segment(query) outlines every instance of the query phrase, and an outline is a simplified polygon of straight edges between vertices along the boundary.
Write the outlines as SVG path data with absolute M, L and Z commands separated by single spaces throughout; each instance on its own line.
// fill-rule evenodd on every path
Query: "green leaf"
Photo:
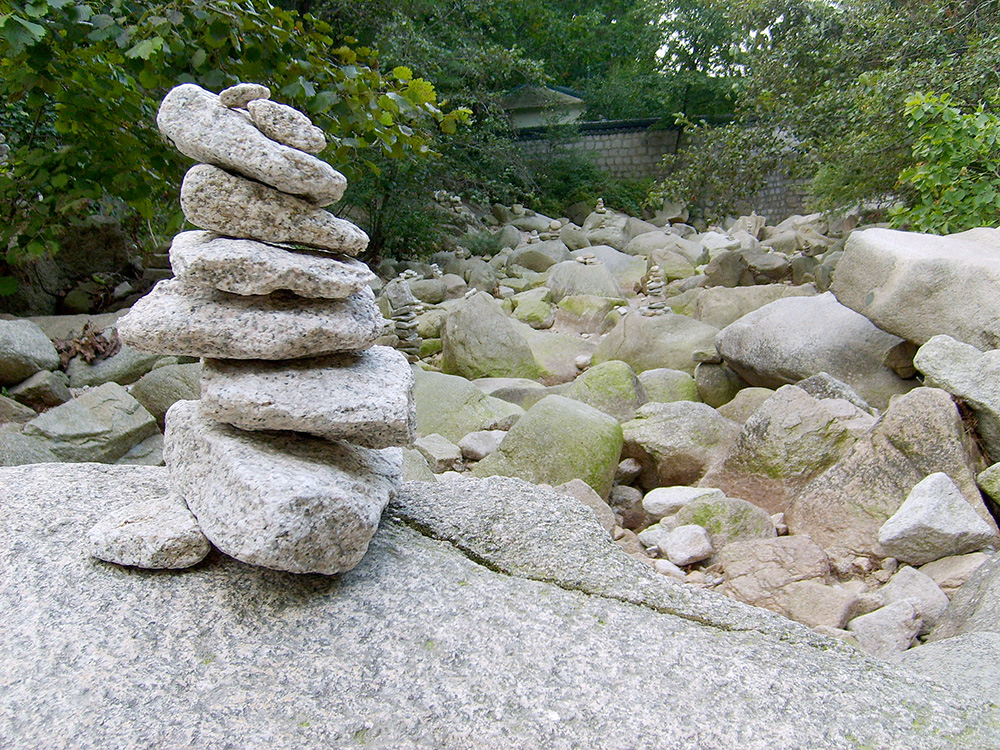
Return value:
M 10 296 L 14 294 L 18 291 L 19 285 L 18 281 L 15 277 L 9 276 L 0 276 L 0 296 Z

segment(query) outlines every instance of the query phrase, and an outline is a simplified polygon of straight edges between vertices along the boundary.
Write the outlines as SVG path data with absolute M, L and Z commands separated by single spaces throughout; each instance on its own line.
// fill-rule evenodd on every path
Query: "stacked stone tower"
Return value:
M 173 239 L 169 260 L 177 278 L 161 282 L 119 323 L 122 340 L 141 350 L 203 358 L 202 399 L 177 403 L 167 414 L 165 454 L 172 490 L 182 496 L 208 539 L 224 552 L 244 562 L 292 572 L 337 573 L 355 566 L 364 554 L 384 508 L 401 481 L 402 453 L 398 446 L 412 444 L 415 428 L 413 377 L 405 357 L 389 347 L 372 346 L 384 325 L 368 283 L 374 277 L 365 265 L 350 258 L 365 249 L 368 238 L 360 229 L 322 209 L 342 196 L 346 183 L 342 175 L 314 155 L 326 146 L 323 133 L 298 111 L 271 101 L 266 87 L 245 83 L 215 95 L 189 83 L 173 89 L 163 101 L 156 121 L 161 131 L 182 153 L 201 162 L 187 172 L 180 192 L 184 217 L 204 231 L 185 231 Z

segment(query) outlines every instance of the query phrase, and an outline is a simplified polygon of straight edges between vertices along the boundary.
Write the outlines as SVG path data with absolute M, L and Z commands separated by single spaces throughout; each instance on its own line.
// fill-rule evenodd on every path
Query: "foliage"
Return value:
M 949 95 L 917 94 L 906 100 L 905 111 L 914 134 L 913 153 L 914 163 L 899 174 L 899 184 L 911 200 L 892 213 L 893 223 L 921 232 L 950 233 L 981 226 L 1000 226 L 1000 116 L 987 112 L 982 104 L 969 112 L 962 112 Z
M 375 159 L 432 155 L 438 133 L 453 133 L 470 114 L 464 109 L 443 110 L 432 85 L 403 65 L 382 72 L 374 49 L 335 44 L 332 27 L 324 21 L 275 8 L 263 0 L 202 0 L 141 3 L 124 0 L 94 0 L 88 4 L 64 0 L 38 0 L 0 15 L 0 124 L 11 146 L 10 163 L 0 175 L 0 248 L 6 249 L 6 262 L 57 249 L 59 237 L 80 218 L 107 204 L 122 206 L 142 217 L 152 235 L 176 231 L 181 221 L 174 204 L 184 160 L 157 135 L 153 121 L 158 102 L 171 86 L 192 81 L 214 91 L 243 80 L 269 84 L 277 98 L 307 112 L 329 135 L 330 143 L 322 155 L 351 177 L 376 167 Z

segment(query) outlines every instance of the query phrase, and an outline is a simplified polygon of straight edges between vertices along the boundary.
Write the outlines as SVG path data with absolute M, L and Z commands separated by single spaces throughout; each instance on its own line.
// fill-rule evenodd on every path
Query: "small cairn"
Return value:
M 185 218 L 203 230 L 179 233 L 172 242 L 169 260 L 177 278 L 160 282 L 120 323 L 121 339 L 140 350 L 203 358 L 202 399 L 177 403 L 168 411 L 164 453 L 172 491 L 185 500 L 206 537 L 224 553 L 247 563 L 290 572 L 334 574 L 354 567 L 365 553 L 384 509 L 401 482 L 403 445 L 412 444 L 415 428 L 412 373 L 404 356 L 389 347 L 372 346 L 384 326 L 369 283 L 374 277 L 365 265 L 351 258 L 365 248 L 368 238 L 360 229 L 322 209 L 340 198 L 347 183 L 341 174 L 313 155 L 325 148 L 325 136 L 301 112 L 271 101 L 267 87 L 242 83 L 217 95 L 187 83 L 172 90 L 163 100 L 156 123 L 181 152 L 199 162 L 186 173 L 180 193 Z
M 417 332 L 418 324 L 417 317 L 421 306 L 409 287 L 406 272 L 386 285 L 382 294 L 388 304 L 390 315 L 390 323 L 387 333 L 395 335 L 397 341 L 395 348 L 404 354 L 411 363 L 419 359 L 422 340 Z
M 0 132 L 0 167 L 5 166 L 8 161 L 10 150 L 10 146 L 6 142 L 6 137 Z
M 665 294 L 666 283 L 662 268 L 658 265 L 653 265 L 649 270 L 646 282 L 646 299 L 640 310 L 641 314 L 648 316 L 664 315 L 667 311 L 667 304 Z

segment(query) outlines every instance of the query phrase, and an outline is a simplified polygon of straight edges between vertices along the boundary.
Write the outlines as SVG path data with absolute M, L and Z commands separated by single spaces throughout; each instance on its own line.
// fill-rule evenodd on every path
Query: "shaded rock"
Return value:
M 683 401 L 669 403 L 649 403 L 637 409 L 636 418 L 622 425 L 625 442 L 623 457 L 637 459 L 643 467 L 638 482 L 645 488 L 650 489 L 661 486 L 696 484 L 712 465 L 722 459 L 739 432 L 739 425 L 724 418 L 708 405 Z
M 552 395 L 543 399 L 530 408 L 509 431 L 497 450 L 478 463 L 471 471 L 476 476 L 516 476 L 532 482 L 559 485 L 576 478 L 582 479 L 604 498 L 609 494 L 622 449 L 622 429 L 614 418 L 588 405 L 560 396 Z
M 602 528 L 610 533 L 617 525 L 617 518 L 614 511 L 593 488 L 581 479 L 573 479 L 554 488 L 555 492 L 560 492 L 576 499 L 594 511 L 596 517 Z
M 637 377 L 648 401 L 667 403 L 677 401 L 699 401 L 697 384 L 692 376 L 687 372 L 666 368 L 657 368 L 640 372 Z
M 948 475 L 942 472 L 934 472 L 916 484 L 898 509 L 878 530 L 878 541 L 885 553 L 905 562 L 919 565 L 948 556 L 976 551 L 996 540 L 996 527 L 987 523 L 967 501 L 960 489 Z
M 772 538 L 764 538 L 732 542 L 718 553 L 717 560 L 726 573 L 725 593 L 741 601 L 789 616 L 788 605 L 793 597 L 787 587 L 792 583 L 810 581 L 825 584 L 830 582 L 830 565 L 824 550 L 804 534 Z M 843 627 L 843 622 L 833 627 Z
M 970 578 L 954 595 L 948 608 L 928 637 L 928 641 L 937 641 L 972 632 L 987 632 L 1000 633 L 1000 555 L 993 554 L 988 561 L 980 565 Z
M 129 393 L 151 414 L 155 417 L 161 429 L 164 425 L 164 417 L 169 407 L 180 400 L 196 400 L 200 398 L 201 390 L 200 382 L 202 367 L 201 363 L 167 365 L 154 369 L 132 384 Z
M 729 288 L 722 286 L 714 286 L 704 290 L 698 297 L 694 304 L 693 317 L 701 321 L 720 329 L 724 328 L 745 315 L 773 302 L 787 297 L 814 296 L 817 291 L 811 286 L 791 286 L 784 284 L 767 284 L 754 286 Z
M 10 394 L 17 402 L 38 410 L 54 407 L 71 399 L 72 395 L 69 389 L 69 379 L 65 373 L 60 371 L 55 372 L 43 370 L 9 389 Z
M 771 389 L 758 387 L 747 387 L 740 390 L 734 395 L 733 399 L 717 408 L 722 416 L 742 424 L 746 422 L 758 408 L 774 395 L 775 391 Z
M 50 410 L 26 424 L 23 430 L 25 435 L 45 439 L 49 449 L 62 461 L 110 463 L 121 457 L 133 446 L 159 431 L 156 421 L 122 386 L 114 383 L 108 383 L 84 392 L 74 399 Z
M 594 365 L 609 360 L 620 360 L 628 363 L 637 374 L 650 369 L 665 368 L 680 370 L 693 374 L 695 366 L 692 353 L 712 347 L 719 330 L 683 315 L 672 314 L 650 317 L 629 313 L 621 318 L 618 323 L 601 341 L 594 354 Z
M 553 265 L 565 260 L 569 254 L 569 248 L 560 240 L 549 240 L 533 244 L 516 247 L 508 257 L 507 264 L 508 268 L 512 266 L 519 266 L 537 272 L 543 272 Z
M 704 272 L 706 280 L 705 285 L 709 287 L 720 286 L 725 287 L 752 286 L 754 282 L 753 276 L 746 261 L 740 253 L 732 250 L 724 250 L 715 254 L 705 268 Z
M 7 423 L 25 424 L 38 416 L 37 412 L 33 409 L 13 399 L 4 396 L 0 396 L 0 424 Z
M 481 378 L 473 381 L 473 385 L 487 395 L 501 399 L 526 409 L 550 393 L 549 388 L 536 381 L 523 378 Z
M 912 604 L 922 622 L 922 634 L 932 629 L 949 605 L 949 599 L 940 588 L 931 578 L 912 567 L 905 566 L 900 568 L 880 591 L 887 604 L 902 601 L 907 601 Z
M 868 434 L 855 444 L 847 456 L 807 485 L 785 512 L 790 533 L 806 533 L 828 550 L 839 547 L 855 555 L 880 554 L 877 537 L 879 528 L 899 508 L 912 488 L 929 474 L 943 472 L 956 481 L 968 503 L 988 522 L 988 515 L 975 482 L 976 453 L 966 434 L 957 409 L 948 394 L 938 389 L 918 388 L 896 399 Z
M 979 567 L 989 559 L 989 555 L 981 552 L 976 552 L 957 556 L 948 556 L 920 566 L 919 571 L 933 580 L 949 598 L 970 578 Z
M 743 540 L 753 539 L 757 540 L 775 537 L 776 533 L 769 515 L 763 510 L 746 501 L 735 498 L 713 496 L 700 498 L 685 505 L 675 516 L 675 524 L 695 524 L 704 527 L 711 536 L 713 547 L 717 550 L 722 550 L 729 544 Z
M 28 320 L 0 320 L 0 386 L 14 385 L 23 381 L 41 370 L 54 370 L 60 367 L 59 356 L 53 344 L 39 326 Z
M 324 161 L 301 151 L 273 141 L 253 124 L 247 115 L 225 106 L 217 96 L 193 84 L 184 84 L 171 90 L 161 103 L 157 117 L 157 126 L 179 151 L 197 161 L 210 163 L 234 171 L 291 195 L 301 195 L 312 204 L 323 206 L 336 202 L 343 194 L 346 184 L 345 178 Z
M 369 448 L 409 445 L 415 437 L 416 419 L 411 368 L 403 355 L 390 347 L 375 346 L 366 350 L 313 359 L 299 359 L 283 362 L 206 360 L 202 369 L 201 406 L 204 415 L 244 430 L 290 430 L 307 433 L 331 440 L 343 440 Z
M 14 466 L 27 464 L 60 462 L 62 459 L 51 450 L 48 439 L 40 437 L 35 437 L 16 432 L 0 431 L 0 466 Z
M 539 379 L 547 385 L 556 385 L 572 381 L 580 374 L 580 368 L 577 364 L 581 361 L 591 361 L 595 345 L 590 341 L 563 333 L 538 331 L 516 321 L 512 321 L 514 326 L 526 341 L 539 371 Z
M 201 562 L 211 549 L 210 544 L 198 527 L 197 521 L 180 498 L 168 493 L 147 498 L 112 511 L 91 528 L 88 534 L 89 553 L 98 559 L 120 565 L 151 569 L 177 569 L 186 568 Z
M 904 393 L 914 387 L 915 382 L 902 380 L 884 364 L 886 353 L 900 342 L 899 338 L 878 329 L 867 319 L 840 304 L 831 293 L 812 297 L 795 297 L 778 300 L 746 315 L 720 332 L 715 343 L 726 362 L 750 384 L 772 388 L 793 383 L 821 372 L 826 372 L 850 385 L 875 407 L 884 408 L 892 395 Z
M 1000 229 L 980 228 L 942 237 L 877 228 L 853 232 L 848 239 L 843 256 L 838 263 L 833 289 L 841 303 L 859 312 L 880 328 L 922 345 L 935 335 L 944 334 L 983 350 L 1000 348 L 1000 301 L 995 292 L 1000 280 Z
M 483 292 L 478 292 L 450 312 L 442 328 L 441 336 L 443 345 L 441 366 L 444 372 L 469 378 L 494 377 L 523 377 L 531 379 L 541 376 L 540 369 L 527 342 L 503 312 L 495 299 Z
M 283 294 L 255 297 L 232 295 L 203 287 L 190 286 L 174 279 L 159 282 L 151 293 L 136 302 L 131 311 L 119 324 L 119 333 L 123 341 L 137 349 L 160 353 L 226 359 L 261 359 L 278 360 L 321 355 L 368 348 L 382 332 L 382 320 L 370 289 L 366 288 L 344 300 L 311 300 Z
M 838 399 L 815 399 L 796 386 L 782 386 L 748 418 L 724 460 L 705 475 L 702 481 L 703 486 L 720 488 L 729 495 L 745 499 L 773 513 L 783 512 L 794 497 L 812 480 L 845 456 L 857 440 L 873 426 L 875 419 L 848 402 Z
M 173 489 L 184 499 L 206 537 L 223 552 L 246 563 L 297 573 L 313 572 L 331 574 L 351 569 L 360 562 L 376 529 L 382 511 L 401 481 L 402 455 L 398 447 L 378 451 L 299 435 L 245 432 L 208 419 L 199 413 L 198 402 L 185 401 L 176 403 L 168 412 L 165 456 Z
M 701 361 L 696 366 L 694 376 L 697 388 L 699 400 L 715 408 L 719 408 L 732 400 L 741 389 L 747 386 L 747 382 L 725 364 Z M 697 361 L 706 352 L 695 352 L 694 356 Z M 714 349 L 709 351 L 714 354 Z
M 414 369 L 414 399 L 416 404 L 417 432 L 424 435 L 438 433 L 455 442 L 460 441 L 466 434 L 480 430 L 508 429 L 526 412 L 520 406 L 501 399 L 488 396 L 464 378 L 445 374 Z
M 583 373 L 564 390 L 561 395 L 592 406 L 622 422 L 634 418 L 636 409 L 646 401 L 643 389 L 631 368 L 626 363 L 612 360 L 594 366 Z
M 197 227 L 230 237 L 254 239 L 269 242 L 301 244 L 353 256 L 364 250 L 368 243 L 368 236 L 353 224 L 307 202 L 262 184 L 231 174 L 211 165 L 200 164 L 191 168 L 185 175 L 181 188 L 180 199 L 185 218 Z
M 437 477 L 431 470 L 425 457 L 415 449 L 410 449 L 402 448 L 403 460 L 403 479 L 405 482 L 416 481 L 422 481 L 437 482 Z
M 338 259 L 327 254 L 287 249 L 252 240 L 223 237 L 204 231 L 187 231 L 174 236 L 170 250 L 170 262 L 175 275 L 187 282 L 235 294 L 250 295 L 265 295 L 278 290 L 287 290 L 306 298 L 344 298 L 359 291 L 376 277 L 363 262 L 349 259 Z
M 164 439 L 162 434 L 157 433 L 130 448 L 122 457 L 115 461 L 115 464 L 122 465 L 145 466 L 164 466 L 163 452 Z
M 123 345 L 117 353 L 105 359 L 100 359 L 89 365 L 81 356 L 74 357 L 67 366 L 66 373 L 71 388 L 80 388 L 112 382 L 122 385 L 130 385 L 152 370 L 160 358 L 159 354 L 145 352 Z
M 857 596 L 849 590 L 835 585 L 828 585 L 815 580 L 807 580 L 790 583 L 781 596 L 784 613 L 791 619 L 817 629 L 823 628 L 841 629 L 850 618 L 857 602 Z
M 909 649 L 922 627 L 921 619 L 910 602 L 903 600 L 883 607 L 871 613 L 854 618 L 847 624 L 847 628 L 857 639 L 862 649 L 877 658 L 888 659 L 898 657 L 899 653 Z

